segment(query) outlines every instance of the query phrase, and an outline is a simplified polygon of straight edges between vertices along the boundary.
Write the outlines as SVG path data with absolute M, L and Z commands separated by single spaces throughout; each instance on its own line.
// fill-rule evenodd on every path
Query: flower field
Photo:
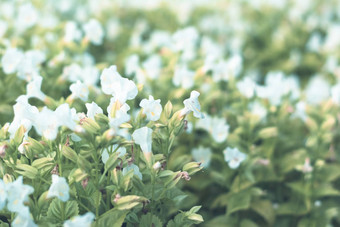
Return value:
M 141 0 L 0 0 L 0 227 L 33 227 L 37 226 L 94 227 L 108 226 L 119 227 L 187 227 L 191 226 L 216 227 L 340 227 L 340 3 L 335 0 L 321 1 L 267 0 Z

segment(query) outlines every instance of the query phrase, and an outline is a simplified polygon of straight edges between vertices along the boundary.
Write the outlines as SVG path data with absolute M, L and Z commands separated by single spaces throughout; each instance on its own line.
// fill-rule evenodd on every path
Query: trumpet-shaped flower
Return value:
M 72 97 L 74 98 L 78 98 L 82 100 L 83 101 L 87 101 L 89 93 L 88 87 L 80 81 L 78 80 L 77 82 L 72 84 L 70 87 L 71 93 L 72 91 Z
M 129 105 L 125 103 L 115 111 L 115 115 L 113 117 L 112 109 L 113 109 L 116 102 L 113 97 L 111 100 L 107 110 L 109 117 L 109 121 L 110 127 L 115 128 L 119 127 L 122 124 L 129 121 L 131 117 L 130 116 L 127 112 L 130 110 L 130 106 Z
M 87 109 L 87 117 L 93 119 L 94 119 L 95 115 L 98 114 L 102 114 L 103 112 L 102 108 L 98 106 L 95 102 L 91 102 L 93 103 L 87 103 L 85 104 Z
M 64 177 L 60 177 L 57 175 L 53 174 L 52 177 L 52 183 L 48 191 L 47 198 L 56 197 L 60 199 L 61 201 L 66 202 L 69 198 L 69 187 Z
M 136 144 L 140 145 L 141 148 L 144 153 L 147 153 L 152 152 L 152 129 L 151 129 L 147 127 L 143 127 L 138 129 L 133 132 L 132 137 Z
M 247 155 L 241 152 L 236 148 L 232 148 L 228 147 L 223 151 L 224 155 L 225 161 L 229 163 L 228 164 L 231 169 L 235 169 L 238 168 L 241 163 L 246 159 Z
M 26 87 L 27 93 L 27 97 L 29 98 L 34 97 L 39 99 L 43 102 L 46 96 L 41 90 L 42 77 L 40 76 L 36 76 L 38 77 L 34 77 L 34 79 L 30 82 L 28 83 Z
M 143 99 L 140 103 L 140 107 L 144 108 L 143 109 L 143 113 L 147 115 L 147 119 L 151 121 L 157 121 L 160 117 L 162 111 L 162 107 L 160 103 L 160 99 L 154 100 L 154 98 L 151 94 L 149 97 L 149 99 Z
M 85 32 L 85 36 L 92 44 L 97 45 L 101 45 L 103 41 L 104 35 L 104 31 L 100 23 L 95 19 L 91 19 L 90 21 L 83 26 L 83 28 Z
M 28 202 L 28 196 L 34 192 L 34 188 L 28 185 L 24 185 L 23 182 L 23 177 L 19 176 L 16 181 L 13 182 L 6 185 L 7 197 L 7 208 L 9 211 L 16 212 L 24 214 L 27 213 L 28 208 L 24 206 L 24 202 Z
M 142 175 L 140 171 L 138 166 L 134 164 L 130 164 L 132 165 L 128 165 L 127 167 L 123 168 L 122 173 L 124 175 L 126 175 L 129 171 L 133 170 L 134 174 L 134 175 L 138 176 L 142 181 Z
M 194 148 L 191 153 L 195 161 L 200 162 L 202 167 L 205 168 L 209 167 L 211 159 L 212 153 L 210 148 L 205 148 L 201 146 L 198 148 Z
M 198 100 L 198 95 L 199 97 L 200 93 L 196 91 L 192 91 L 190 95 L 190 98 L 185 100 L 183 102 L 185 106 L 181 111 L 180 115 L 182 116 L 186 115 L 192 111 L 195 117 L 198 118 L 204 118 L 204 115 L 201 113 L 201 109 L 200 104 Z
M 86 227 L 90 227 L 95 217 L 95 215 L 91 212 L 87 212 L 87 213 L 81 216 L 76 216 L 72 218 L 69 220 L 65 221 L 63 226 L 66 227 L 80 227 L 78 226 Z
M 15 48 L 11 48 L 7 49 L 1 60 L 1 65 L 3 69 L 3 71 L 7 74 L 11 74 L 17 72 L 17 71 L 24 56 L 24 54 L 19 50 Z
M 122 104 L 126 102 L 127 100 L 131 100 L 135 98 L 138 92 L 138 90 L 134 82 L 126 78 L 121 77 L 117 70 L 116 66 L 112 66 L 109 68 L 104 69 L 100 77 L 102 89 L 105 94 L 109 94 L 113 96 L 115 101 L 117 100 Z

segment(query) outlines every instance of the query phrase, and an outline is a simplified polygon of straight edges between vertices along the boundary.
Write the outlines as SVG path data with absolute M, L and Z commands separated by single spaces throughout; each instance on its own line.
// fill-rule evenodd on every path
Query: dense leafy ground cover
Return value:
M 244 1 L 163 1 L 31 0 L 1 0 L 0 8 L 0 226 L 192 226 L 300 226 L 340 226 L 340 165 L 339 161 L 340 49 L 340 4 L 336 1 L 283 1 Z

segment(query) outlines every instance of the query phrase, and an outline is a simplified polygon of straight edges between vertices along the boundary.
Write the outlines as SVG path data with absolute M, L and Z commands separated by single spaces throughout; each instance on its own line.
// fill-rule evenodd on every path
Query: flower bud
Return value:
M 10 183 L 14 181 L 14 177 L 13 176 L 9 174 L 5 174 L 3 178 L 4 183 L 7 183 L 5 184 Z
M 153 166 L 153 169 L 157 171 L 158 170 L 161 168 L 161 164 L 158 160 Z
M 8 147 L 8 145 L 6 144 L 1 144 L 0 147 L 0 157 L 3 158 L 6 156 L 6 150 Z
M 25 154 L 28 150 L 28 145 L 31 144 L 27 141 L 24 141 L 19 145 L 18 150 L 21 154 Z

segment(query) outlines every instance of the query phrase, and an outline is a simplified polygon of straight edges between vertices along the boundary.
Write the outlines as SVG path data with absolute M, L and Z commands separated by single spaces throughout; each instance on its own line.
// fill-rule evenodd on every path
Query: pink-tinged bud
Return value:
M 51 173 L 51 175 L 55 174 L 53 175 L 59 175 L 59 168 L 57 164 L 52 170 Z
M 0 146 L 0 157 L 3 158 L 6 156 L 6 149 L 9 147 L 5 144 L 1 145 Z
M 159 170 L 161 168 L 161 164 L 158 160 L 153 166 L 154 171 L 155 170 Z
M 89 178 L 84 178 L 86 179 L 82 180 L 81 184 L 84 189 L 87 187 L 89 180 Z
M 116 194 L 114 201 L 113 199 L 114 203 L 117 203 L 118 201 L 121 197 L 121 195 L 120 194 Z
M 27 150 L 27 145 L 31 144 L 27 141 L 25 141 L 23 142 L 19 145 L 18 150 L 21 154 L 25 154 Z
M 182 178 L 186 180 L 187 181 L 189 181 L 191 178 L 188 173 L 189 172 L 183 171 L 182 174 Z
M 266 159 L 259 159 L 258 161 L 257 159 L 257 164 L 264 166 L 268 166 L 270 164 L 270 160 Z

